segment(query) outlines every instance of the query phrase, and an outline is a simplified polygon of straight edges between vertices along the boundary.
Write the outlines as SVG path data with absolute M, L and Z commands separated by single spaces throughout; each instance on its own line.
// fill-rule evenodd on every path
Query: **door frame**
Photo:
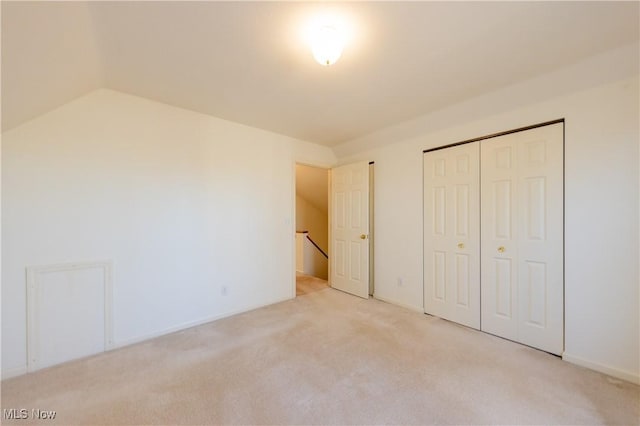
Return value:
M 292 190 L 291 195 L 291 202 L 292 204 L 290 220 L 290 230 L 292 237 L 290 240 L 291 278 L 291 298 L 296 298 L 296 230 L 296 164 L 324 169 L 328 170 L 328 235 L 329 247 L 332 240 L 331 219 L 332 199 L 331 195 L 332 169 L 339 164 L 334 164 L 330 165 L 322 162 L 313 162 L 293 159 L 291 166 L 291 186 Z M 374 238 L 374 199 L 375 193 L 374 189 L 375 161 L 368 161 L 369 167 L 369 236 L 368 240 L 369 244 L 369 296 L 375 298 Z M 331 253 L 329 249 L 328 276 L 328 282 L 331 287 L 331 274 L 332 270 Z
M 300 165 L 318 168 L 327 170 L 328 176 L 327 186 L 328 190 L 328 238 L 329 244 L 331 240 L 331 199 L 330 195 L 331 181 L 331 169 L 336 166 L 320 162 L 316 163 L 307 161 L 299 161 L 295 159 L 292 162 L 291 171 L 292 175 L 291 182 L 292 189 L 291 196 L 292 209 L 291 207 L 290 231 L 292 236 L 290 242 L 291 273 L 291 298 L 296 298 L 296 292 L 296 219 L 296 191 L 297 187 L 296 176 L 296 165 Z M 329 250 L 327 254 L 329 255 L 328 268 L 328 281 L 330 284 L 331 270 L 331 260 L 330 262 L 331 251 Z

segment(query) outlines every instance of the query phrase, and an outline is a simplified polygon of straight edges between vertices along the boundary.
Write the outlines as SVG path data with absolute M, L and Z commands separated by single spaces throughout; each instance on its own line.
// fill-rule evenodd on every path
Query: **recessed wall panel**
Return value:
M 362 192 L 359 190 L 353 190 L 351 193 L 351 219 L 350 224 L 351 228 L 361 228 L 362 226 L 361 217 L 362 219 Z
M 361 243 L 350 241 L 350 278 L 353 281 L 361 281 L 361 270 L 360 266 L 361 262 Z
M 527 204 L 524 209 L 526 213 L 525 222 L 526 222 L 527 236 L 529 240 L 537 240 L 541 241 L 546 239 L 546 181 L 545 177 L 534 177 L 526 180 L 526 189 L 527 193 L 526 200 Z
M 110 348 L 113 343 L 111 317 L 111 262 L 77 262 L 79 263 L 36 266 L 27 268 L 27 341 L 27 368 L 30 372 L 64 362 L 98 353 Z
M 446 161 L 443 157 L 438 159 L 434 160 L 434 164 L 433 173 L 434 177 L 444 177 L 446 174 Z
M 465 175 L 469 173 L 469 155 L 465 154 L 461 155 L 456 156 L 456 173 L 460 175 Z
M 461 237 L 468 237 L 469 227 L 469 185 L 463 184 L 465 185 L 454 185 L 454 197 L 455 203 L 454 207 L 455 223 L 455 235 Z
M 528 166 L 532 167 L 544 165 L 546 161 L 546 140 L 539 140 L 527 143 L 526 151 L 527 157 L 525 160 Z
M 433 269 L 434 279 L 434 290 L 436 299 L 444 301 L 446 297 L 446 256 L 445 252 L 435 251 L 433 255 L 434 255 Z
M 546 326 L 547 288 L 546 265 L 541 262 L 526 261 L 527 272 L 528 310 L 528 323 L 542 327 Z
M 496 239 L 507 239 L 511 238 L 511 181 L 507 180 L 493 182 L 492 186 L 493 190 L 494 210 L 494 230 Z
M 346 241 L 339 239 L 337 239 L 335 245 L 336 255 L 335 255 L 336 275 L 340 277 L 346 277 L 345 263 L 346 245 Z
M 512 149 L 509 145 L 505 147 L 502 147 L 495 150 L 495 163 L 497 169 L 510 169 L 512 166 Z
M 436 235 L 445 235 L 446 231 L 446 191 L 445 187 L 434 187 L 433 190 L 433 233 Z
M 346 225 L 346 213 L 345 192 L 336 192 L 335 199 L 335 207 L 334 205 L 335 212 L 336 224 L 336 228 L 341 229 L 345 229 Z
M 456 303 L 458 306 L 469 307 L 469 287 L 470 279 L 469 256 L 465 254 L 456 254 L 455 259 L 455 268 L 456 274 L 455 278 L 456 286 Z
M 361 185 L 363 182 L 363 174 L 362 172 L 358 170 L 359 171 L 352 171 L 351 174 L 351 183 L 354 185 Z
M 511 318 L 512 314 L 512 286 L 511 259 L 495 259 L 495 275 L 496 283 L 495 281 L 496 293 L 496 314 L 504 317 Z

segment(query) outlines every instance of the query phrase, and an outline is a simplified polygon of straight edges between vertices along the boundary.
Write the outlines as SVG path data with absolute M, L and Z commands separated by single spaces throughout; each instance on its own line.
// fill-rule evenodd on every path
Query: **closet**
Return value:
M 474 328 L 480 329 L 480 217 L 479 168 L 480 152 L 478 143 L 470 143 L 445 149 L 424 153 L 424 234 L 425 312 L 430 314 Z
M 563 121 L 558 121 L 424 152 L 424 308 L 427 313 L 556 354 L 563 352 L 564 281 L 563 276 Z

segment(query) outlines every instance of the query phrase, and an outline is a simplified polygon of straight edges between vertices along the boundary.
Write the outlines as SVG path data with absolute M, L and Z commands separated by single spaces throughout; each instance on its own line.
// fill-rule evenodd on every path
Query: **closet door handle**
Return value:
M 505 247 L 503 246 L 499 246 L 501 247 L 498 247 L 497 251 L 500 253 L 504 253 L 505 251 Z
M 457 246 L 459 249 L 464 249 L 465 246 L 464 243 L 458 243 Z

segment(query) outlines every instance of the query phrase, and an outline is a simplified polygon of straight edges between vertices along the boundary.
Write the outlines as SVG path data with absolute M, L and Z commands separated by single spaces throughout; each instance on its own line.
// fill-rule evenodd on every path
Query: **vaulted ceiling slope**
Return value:
M 328 170 L 304 165 L 296 164 L 296 195 L 302 197 L 324 214 L 328 215 Z
M 308 2 L 2 2 L 2 127 L 5 131 L 94 89 L 106 87 L 316 143 L 332 146 L 487 92 L 575 63 L 585 58 L 639 40 L 639 2 L 360 2 L 323 4 Z M 314 13 L 328 10 L 350 20 L 354 35 L 338 64 L 323 68 L 315 62 L 300 35 L 300 28 Z

